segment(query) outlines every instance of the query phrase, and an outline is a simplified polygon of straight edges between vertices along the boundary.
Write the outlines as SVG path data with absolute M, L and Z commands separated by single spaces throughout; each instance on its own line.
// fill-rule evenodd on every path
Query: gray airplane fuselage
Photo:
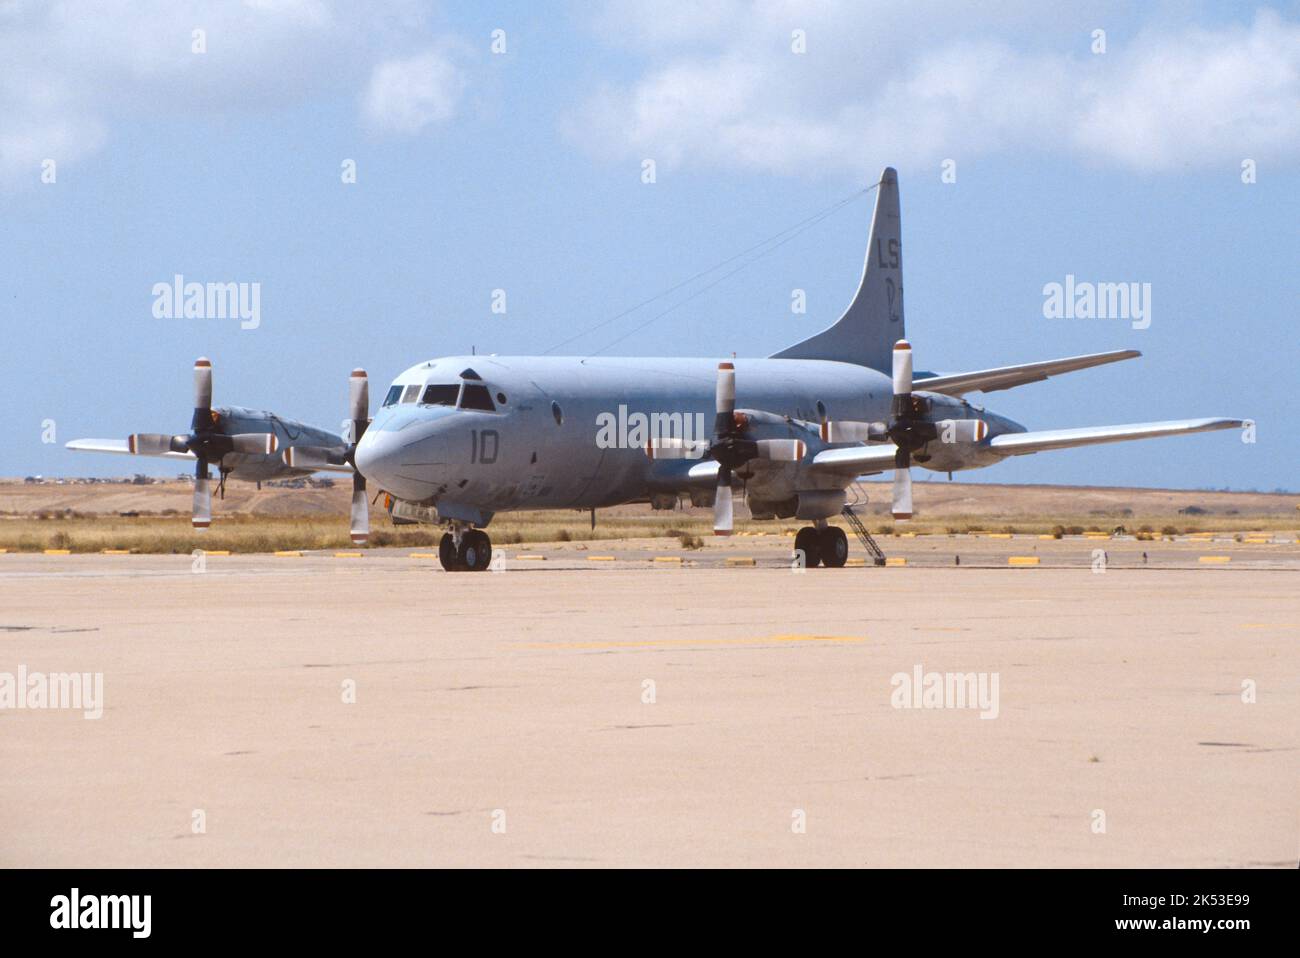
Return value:
M 668 470 L 677 475 L 690 463 L 653 461 L 643 452 L 647 438 L 672 436 L 707 440 L 713 433 L 718 359 L 698 358 L 506 357 L 476 355 L 446 357 L 411 367 L 395 380 L 357 449 L 357 466 L 370 482 L 402 501 L 438 507 L 439 514 L 487 522 L 492 513 L 515 509 L 594 508 L 641 500 L 673 486 Z M 891 377 L 861 365 L 828 361 L 756 358 L 735 360 L 737 409 L 760 411 L 751 417 L 750 433 L 757 438 L 800 438 L 813 450 L 830 447 L 818 438 L 817 425 L 823 418 L 880 422 L 889 418 L 892 389 Z M 745 475 L 751 495 L 783 500 L 802 489 L 842 487 L 801 469 L 761 470 Z M 933 404 L 928 419 L 981 418 L 989 424 L 991 434 L 1022 431 L 1018 425 L 952 397 L 920 393 Z M 997 461 L 974 450 L 932 443 L 929 460 L 917 463 L 941 471 L 971 468 Z M 494 409 L 471 409 L 420 402 L 424 397 L 451 399 L 460 382 L 483 385 Z

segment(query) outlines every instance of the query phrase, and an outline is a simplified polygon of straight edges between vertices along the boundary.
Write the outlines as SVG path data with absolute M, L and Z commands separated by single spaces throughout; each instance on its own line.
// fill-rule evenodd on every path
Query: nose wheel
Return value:
M 457 530 L 444 534 L 439 545 L 439 557 L 442 567 L 447 571 L 484 571 L 490 567 L 492 552 L 490 537 L 482 530 L 472 529 Z
M 820 528 L 813 526 L 802 527 L 796 534 L 794 548 L 797 552 L 802 550 L 805 568 L 814 568 L 821 565 L 831 568 L 844 567 L 848 557 L 848 544 L 846 534 L 837 526 L 825 525 Z

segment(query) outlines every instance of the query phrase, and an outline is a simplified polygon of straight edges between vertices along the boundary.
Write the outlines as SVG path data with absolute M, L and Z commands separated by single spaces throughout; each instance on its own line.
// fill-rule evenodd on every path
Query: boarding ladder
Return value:
M 885 555 L 849 504 L 845 504 L 841 512 L 847 522 L 857 535 L 871 557 L 874 566 L 886 566 Z

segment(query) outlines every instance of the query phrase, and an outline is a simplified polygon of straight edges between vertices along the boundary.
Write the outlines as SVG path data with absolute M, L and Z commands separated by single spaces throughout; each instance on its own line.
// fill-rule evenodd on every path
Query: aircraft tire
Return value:
M 439 556 L 440 562 L 445 571 L 451 572 L 463 570 L 462 569 L 452 533 L 445 533 L 442 537 L 439 544 Z
M 463 535 L 458 553 L 458 557 L 461 568 L 470 571 L 483 571 L 490 567 L 492 548 L 488 535 L 480 530 L 469 530 Z
M 822 563 L 829 568 L 839 568 L 844 566 L 848 558 L 849 548 L 846 534 L 841 528 L 834 526 L 827 526 L 819 531 L 818 542 Z
M 819 532 L 815 527 L 809 526 L 800 529 L 795 536 L 794 548 L 796 552 L 802 550 L 805 558 L 805 568 L 814 568 L 821 564 L 821 546 Z

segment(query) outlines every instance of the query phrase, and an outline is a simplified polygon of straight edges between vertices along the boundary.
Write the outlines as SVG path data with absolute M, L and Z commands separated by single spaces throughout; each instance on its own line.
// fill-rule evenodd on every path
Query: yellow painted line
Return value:
M 1231 556 L 1200 556 L 1198 560 L 1199 562 L 1208 564 L 1213 563 L 1229 563 Z
M 595 562 L 611 562 L 615 561 L 615 556 L 588 556 L 586 561 Z
M 527 561 L 545 561 L 547 557 L 539 554 L 517 554 L 515 557 L 516 560 Z
M 103 549 L 101 554 L 108 555 L 130 555 L 130 549 Z
M 756 560 L 752 557 L 728 557 L 726 560 L 726 566 L 756 566 Z
M 1272 544 L 1272 539 L 1265 537 L 1252 537 L 1242 540 L 1247 544 Z
M 434 559 L 439 557 L 436 553 L 414 552 L 416 553 L 410 553 L 408 557 L 414 559 Z
M 1009 566 L 1018 567 L 1036 566 L 1040 564 L 1040 557 L 1034 556 L 1009 556 L 1007 560 Z
M 232 554 L 229 550 L 218 550 L 206 551 L 200 550 L 204 556 L 228 556 Z
M 332 555 L 336 558 L 361 558 L 364 554 L 361 552 L 336 552 Z
M 899 534 L 899 538 L 916 538 L 917 533 L 913 532 L 904 532 Z
M 303 553 L 299 551 L 284 550 L 274 552 L 274 555 L 278 557 L 302 557 Z
M 866 560 L 862 558 L 848 558 L 845 563 L 845 567 L 864 567 Z
M 1013 535 L 1008 533 L 990 533 L 987 537 L 991 539 L 1009 539 L 1013 538 Z
M 45 555 L 71 555 L 71 550 L 67 549 L 43 549 Z
M 652 559 L 657 563 L 671 563 L 680 564 L 683 559 L 679 556 L 657 556 Z
M 907 559 L 904 557 L 886 557 L 886 567 L 902 567 L 907 565 Z
M 0 548 L 0 554 L 7 554 L 8 550 L 7 548 Z
M 1040 534 L 1037 539 L 1044 540 L 1055 540 L 1055 536 L 1051 534 Z
M 557 650 L 564 649 L 578 650 L 597 649 L 672 647 L 747 645 L 770 643 L 821 642 L 830 643 L 859 643 L 867 641 L 865 636 L 844 636 L 801 634 L 779 634 L 771 636 L 729 639 L 698 638 L 678 639 L 652 639 L 606 642 L 598 641 L 562 643 L 529 643 L 519 646 L 524 648 Z

